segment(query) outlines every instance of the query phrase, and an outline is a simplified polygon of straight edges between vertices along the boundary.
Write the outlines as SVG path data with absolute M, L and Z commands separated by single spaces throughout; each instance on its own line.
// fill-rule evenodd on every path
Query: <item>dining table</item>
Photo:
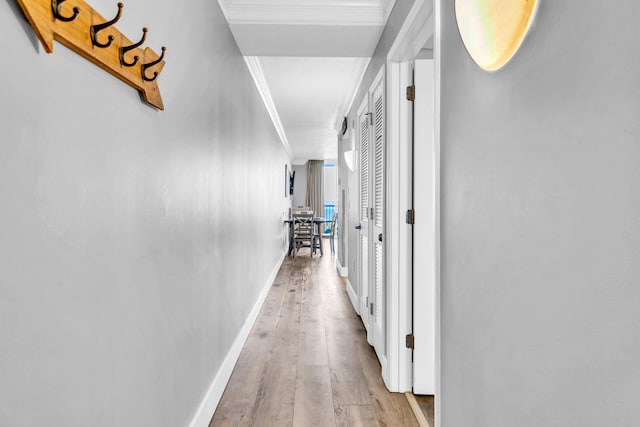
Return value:
M 317 234 L 319 237 L 319 244 L 318 248 L 320 251 L 321 256 L 323 256 L 322 237 L 321 226 L 330 221 L 323 217 L 314 217 L 313 222 L 316 228 Z M 291 256 L 294 248 L 294 222 L 293 217 L 289 217 L 284 219 L 284 223 L 289 226 L 289 245 L 288 256 Z M 312 250 L 316 248 L 313 246 Z

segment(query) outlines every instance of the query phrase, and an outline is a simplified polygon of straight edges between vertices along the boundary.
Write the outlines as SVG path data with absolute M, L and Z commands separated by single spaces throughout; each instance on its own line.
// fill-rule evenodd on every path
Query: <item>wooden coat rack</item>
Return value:
M 165 64 L 164 59 L 166 49 L 163 45 L 161 55 L 157 54 L 147 46 L 143 51 L 140 47 L 146 40 L 147 28 L 143 28 L 141 39 L 134 44 L 113 26 L 122 16 L 123 3 L 117 3 L 118 10 L 114 19 L 108 21 L 82 0 L 17 0 L 47 53 L 53 53 L 54 39 L 126 83 L 141 92 L 146 102 L 163 111 L 164 109 L 157 82 L 157 78 Z

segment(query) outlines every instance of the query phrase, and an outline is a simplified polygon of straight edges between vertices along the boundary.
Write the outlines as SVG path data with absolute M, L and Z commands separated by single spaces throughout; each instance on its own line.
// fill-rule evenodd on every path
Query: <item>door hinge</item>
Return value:
M 374 302 L 370 303 L 370 315 L 374 315 L 374 303 L 372 303 Z
M 373 114 L 372 112 L 368 112 L 364 114 L 369 117 L 369 124 L 372 125 L 373 125 Z
M 372 220 L 374 219 L 374 209 L 375 208 L 371 207 L 369 209 L 369 219 Z
M 415 85 L 410 85 L 412 86 L 408 86 L 406 90 L 406 96 L 408 101 L 415 101 Z
M 413 209 L 408 209 L 406 213 L 406 223 L 412 225 L 416 224 L 415 223 L 415 210 Z
M 406 348 L 413 349 L 415 349 L 415 345 L 414 336 L 413 334 L 410 334 L 406 335 Z

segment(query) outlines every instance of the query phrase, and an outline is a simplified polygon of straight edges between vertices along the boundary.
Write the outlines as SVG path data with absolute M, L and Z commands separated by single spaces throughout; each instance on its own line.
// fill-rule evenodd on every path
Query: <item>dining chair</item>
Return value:
M 312 251 L 314 255 L 319 248 L 320 256 L 323 256 L 322 233 L 322 229 L 325 222 L 323 218 L 314 218 L 314 235 L 312 241 Z
M 313 247 L 315 236 L 315 230 L 312 213 L 293 213 L 293 256 L 295 257 L 297 252 L 300 248 L 309 247 L 311 256 L 313 255 Z
M 332 219 L 330 223 L 330 232 L 329 234 L 330 244 L 331 254 L 335 254 L 334 242 L 335 232 L 336 234 L 337 218 L 337 212 L 334 212 Z

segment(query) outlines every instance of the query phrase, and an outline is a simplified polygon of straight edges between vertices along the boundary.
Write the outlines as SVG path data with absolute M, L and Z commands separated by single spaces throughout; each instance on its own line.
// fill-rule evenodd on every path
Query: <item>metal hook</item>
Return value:
M 62 16 L 60 11 L 62 4 L 65 0 L 51 0 L 51 6 L 54 18 L 61 21 L 68 22 L 75 20 L 78 15 L 80 11 L 79 8 L 75 7 L 73 9 L 73 15 L 69 17 Z
M 146 27 L 142 29 L 143 33 L 142 37 L 140 41 L 132 45 L 128 46 L 123 46 L 119 48 L 119 54 L 120 62 L 122 66 L 131 67 L 136 65 L 139 60 L 139 56 L 135 55 L 132 62 L 126 62 L 124 55 L 129 51 L 134 49 L 140 46 L 144 43 L 148 29 Z
M 90 33 L 93 45 L 101 48 L 105 48 L 109 47 L 112 43 L 115 38 L 111 35 L 108 36 L 108 42 L 104 43 L 98 42 L 97 37 L 97 33 L 113 25 L 120 19 L 122 12 L 123 5 L 120 1 L 117 5 L 118 7 L 118 11 L 116 17 L 110 21 L 100 24 L 92 25 L 90 29 Z
M 152 78 L 147 77 L 146 74 L 146 70 L 151 67 L 159 63 L 163 60 L 165 53 L 166 49 L 167 48 L 163 46 L 162 48 L 162 52 L 159 58 L 156 60 L 147 64 L 142 64 L 141 71 L 143 81 L 149 81 L 149 82 L 153 81 L 158 77 L 158 73 L 157 71 L 152 74 L 154 74 Z

